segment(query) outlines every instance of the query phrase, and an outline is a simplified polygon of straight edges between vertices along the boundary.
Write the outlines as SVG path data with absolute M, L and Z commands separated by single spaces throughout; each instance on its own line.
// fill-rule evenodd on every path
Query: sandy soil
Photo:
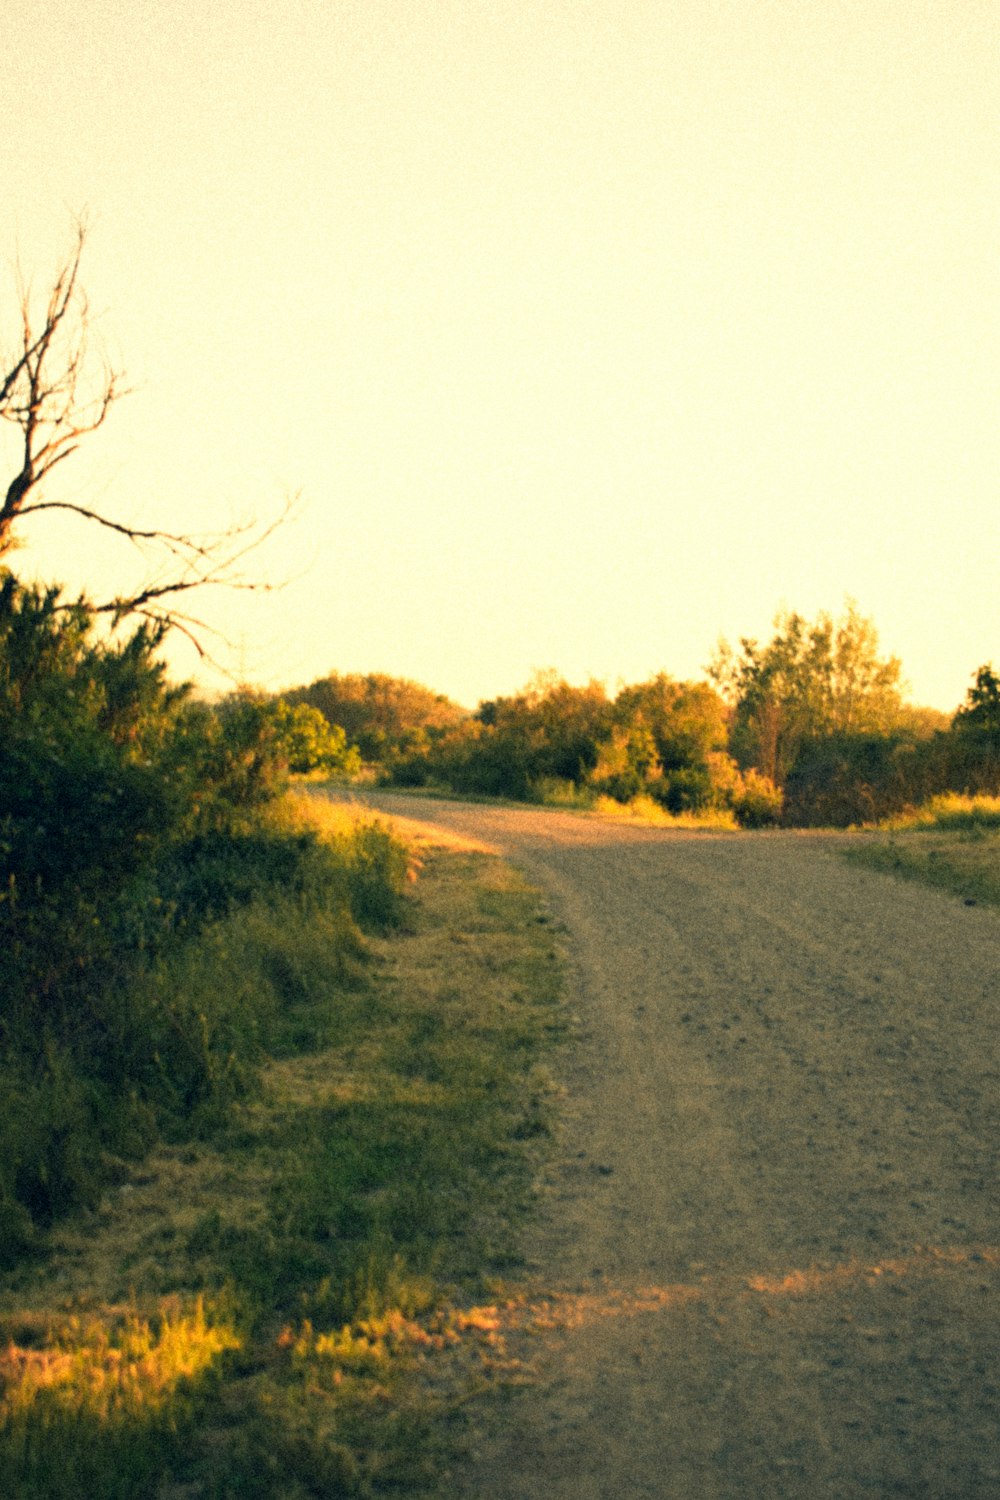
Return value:
M 672 1500 L 1000 1497 L 1000 1233 L 998 1229 L 1000 914 L 846 864 L 835 836 L 685 834 L 630 828 L 560 814 L 422 802 L 376 794 L 372 802 L 491 843 L 543 885 L 570 935 L 573 996 L 583 1035 L 568 1064 L 565 1124 L 527 1251 L 535 1311 L 508 1334 L 519 1355 L 534 1362 L 538 1384 L 483 1420 L 467 1467 L 452 1478 L 461 1500 L 588 1499 L 649 1496 Z

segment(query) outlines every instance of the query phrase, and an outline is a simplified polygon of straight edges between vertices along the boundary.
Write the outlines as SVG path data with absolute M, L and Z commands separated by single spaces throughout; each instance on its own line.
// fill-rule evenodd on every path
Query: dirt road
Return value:
M 584 1036 L 568 1066 L 565 1128 L 528 1251 L 540 1316 L 512 1340 L 538 1367 L 539 1385 L 483 1427 L 467 1470 L 454 1476 L 454 1493 L 470 1500 L 624 1500 L 645 1495 L 670 1500 L 1000 1497 L 1000 1233 L 998 1225 L 1000 914 L 845 864 L 834 836 L 684 834 L 627 828 L 560 815 L 375 797 L 379 805 L 488 840 L 547 889 L 573 950 L 573 998 Z

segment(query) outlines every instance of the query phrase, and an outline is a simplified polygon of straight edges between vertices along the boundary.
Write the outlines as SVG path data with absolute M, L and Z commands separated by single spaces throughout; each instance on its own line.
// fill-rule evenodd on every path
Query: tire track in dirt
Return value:
M 532 1312 L 508 1314 L 507 1346 L 536 1370 L 537 1386 L 482 1420 L 468 1465 L 452 1476 L 455 1497 L 501 1500 L 658 1496 L 668 1500 L 906 1496 L 937 1500 L 1000 1497 L 1000 1254 L 997 1250 L 1000 916 L 845 864 L 833 836 L 675 834 L 544 813 L 377 797 L 373 802 L 492 843 L 546 888 L 571 937 L 574 1000 L 585 1033 L 568 1064 L 565 1125 L 528 1246 Z

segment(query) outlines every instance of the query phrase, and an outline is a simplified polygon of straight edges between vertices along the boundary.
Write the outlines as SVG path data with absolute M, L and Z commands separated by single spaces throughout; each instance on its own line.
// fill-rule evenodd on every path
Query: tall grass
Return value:
M 0 1039 L 0 1120 L 6 1148 L 0 1161 L 0 1267 L 43 1245 L 46 1231 L 65 1212 L 97 1201 L 115 1159 L 140 1157 L 162 1134 L 174 1139 L 214 1129 L 255 1092 L 265 1056 L 328 1039 L 366 956 L 366 935 L 387 930 L 400 920 L 409 861 L 406 848 L 377 822 L 338 820 L 320 803 L 300 798 L 262 812 L 246 831 L 199 837 L 172 850 L 162 865 L 135 886 L 119 913 L 115 959 L 92 973 L 81 993 L 61 1001 L 61 1012 L 42 996 L 6 1013 Z

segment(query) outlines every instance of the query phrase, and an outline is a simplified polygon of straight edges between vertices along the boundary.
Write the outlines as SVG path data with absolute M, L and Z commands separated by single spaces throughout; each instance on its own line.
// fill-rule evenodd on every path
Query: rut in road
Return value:
M 1000 1250 L 997 1246 L 999 914 L 847 865 L 833 836 L 680 834 L 544 813 L 376 797 L 377 805 L 486 840 L 541 883 L 569 932 L 583 1038 L 569 1063 L 564 1132 L 527 1253 L 537 1312 L 508 1334 L 538 1371 L 538 1386 L 483 1422 L 470 1463 L 453 1477 L 454 1495 L 489 1500 L 654 1496 L 669 1500 L 907 1496 L 938 1500 L 1000 1496 Z

